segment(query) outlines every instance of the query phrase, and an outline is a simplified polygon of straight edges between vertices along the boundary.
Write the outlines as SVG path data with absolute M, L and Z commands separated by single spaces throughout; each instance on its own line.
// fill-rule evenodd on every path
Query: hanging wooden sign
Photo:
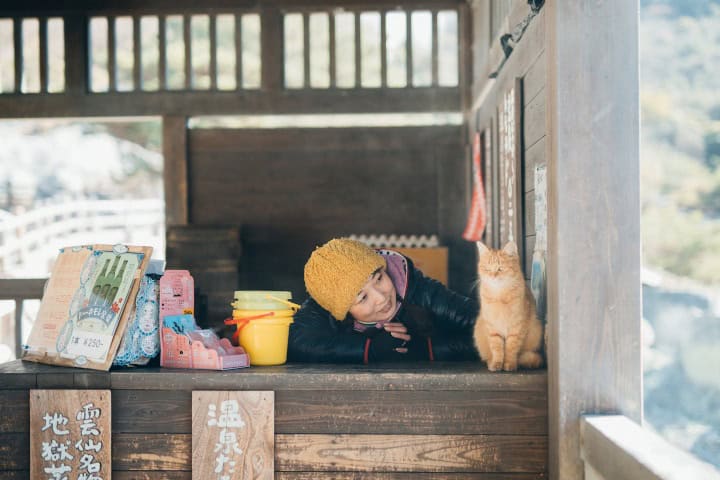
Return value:
M 522 207 L 521 136 L 520 128 L 521 120 L 521 80 L 517 79 L 513 85 L 502 95 L 499 109 L 498 130 L 499 151 L 500 203 L 499 236 L 500 246 L 504 246 L 508 241 L 514 241 L 517 246 L 521 262 L 523 261 L 523 247 L 524 243 Z
M 32 479 L 59 478 L 94 480 L 111 480 L 111 397 L 110 390 L 30 390 L 30 475 Z
M 234 480 L 245 479 L 272 480 L 274 476 L 274 391 L 194 391 L 192 398 L 192 480 Z
M 37 317 L 24 348 L 23 359 L 44 363 L 101 370 L 109 369 L 131 316 L 140 281 L 148 265 L 153 248 L 118 245 L 84 245 L 61 249 L 52 270 Z

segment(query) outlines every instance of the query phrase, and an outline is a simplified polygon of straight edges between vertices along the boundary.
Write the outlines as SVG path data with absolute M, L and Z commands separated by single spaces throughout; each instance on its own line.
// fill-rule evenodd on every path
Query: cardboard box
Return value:
M 426 276 L 439 281 L 447 286 L 448 278 L 448 252 L 447 247 L 433 247 L 429 248 L 388 248 L 394 250 L 410 258 L 416 267 L 420 269 Z

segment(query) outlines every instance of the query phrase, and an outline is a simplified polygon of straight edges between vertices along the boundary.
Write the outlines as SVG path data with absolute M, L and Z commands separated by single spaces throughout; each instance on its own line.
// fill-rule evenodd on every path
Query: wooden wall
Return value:
M 471 118 L 470 133 L 479 132 L 491 135 L 490 145 L 491 164 L 484 177 L 489 204 L 493 232 L 487 242 L 498 247 L 502 246 L 498 232 L 501 210 L 499 204 L 502 179 L 499 174 L 500 147 L 499 124 L 505 93 L 513 87 L 519 90 L 520 104 L 518 135 L 516 139 L 520 166 L 516 180 L 520 184 L 518 203 L 520 215 L 520 232 L 518 246 L 522 250 L 526 279 L 530 278 L 532 256 L 535 245 L 535 207 L 534 174 L 536 165 L 546 165 L 546 123 L 545 119 L 546 97 L 545 21 L 543 11 L 533 18 L 509 58 L 504 60 L 498 37 L 489 42 L 489 28 L 487 15 L 490 9 L 490 2 L 475 2 L 473 9 L 474 32 L 473 47 L 474 59 L 473 104 Z M 525 1 L 515 0 L 499 34 L 507 32 L 531 12 Z M 496 78 L 488 78 L 496 72 Z
M 243 250 L 239 288 L 291 290 L 296 300 L 304 300 L 303 266 L 313 249 L 331 238 L 351 234 L 437 234 L 443 244 L 450 248 L 450 288 L 468 293 L 474 280 L 473 245 L 459 239 L 464 226 L 465 204 L 468 195 L 463 129 L 458 126 L 432 127 L 280 129 L 200 129 L 188 131 L 189 223 L 198 226 L 241 225 Z
M 0 365 L 0 478 L 10 480 L 29 479 L 29 389 L 109 388 L 112 394 L 112 478 L 118 480 L 190 480 L 192 465 L 192 390 L 271 390 L 275 392 L 274 428 L 276 480 L 378 479 L 526 480 L 546 478 L 547 459 L 547 383 L 544 371 L 519 372 L 508 376 L 490 373 L 478 363 L 442 364 L 398 371 L 397 366 L 296 366 L 261 367 L 225 372 L 149 368 L 98 372 L 17 361 Z

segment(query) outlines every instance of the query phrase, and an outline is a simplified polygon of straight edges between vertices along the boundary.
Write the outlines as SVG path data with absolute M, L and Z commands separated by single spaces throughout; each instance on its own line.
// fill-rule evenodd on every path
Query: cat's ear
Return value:
M 504 247 L 503 248 L 503 252 L 509 255 L 516 256 L 518 256 L 518 252 L 517 247 L 514 241 L 508 241 Z
M 477 241 L 476 243 L 478 251 L 479 256 L 481 256 L 485 253 L 489 251 L 489 249 L 485 244 L 480 241 Z

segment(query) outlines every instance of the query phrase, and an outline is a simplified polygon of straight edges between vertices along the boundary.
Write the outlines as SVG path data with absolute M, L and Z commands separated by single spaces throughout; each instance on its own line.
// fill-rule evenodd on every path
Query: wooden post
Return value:
M 187 119 L 183 116 L 164 116 L 163 121 L 163 136 L 164 176 L 166 225 L 187 225 L 189 221 L 188 180 L 187 135 Z
M 620 413 L 639 423 L 642 416 L 642 392 L 640 336 L 641 302 L 640 265 L 638 0 L 608 0 L 597 2 L 577 2 L 573 0 L 553 0 L 545 4 L 547 81 L 548 237 L 548 265 L 549 474 L 551 479 L 583 479 L 579 430 L 581 413 Z

